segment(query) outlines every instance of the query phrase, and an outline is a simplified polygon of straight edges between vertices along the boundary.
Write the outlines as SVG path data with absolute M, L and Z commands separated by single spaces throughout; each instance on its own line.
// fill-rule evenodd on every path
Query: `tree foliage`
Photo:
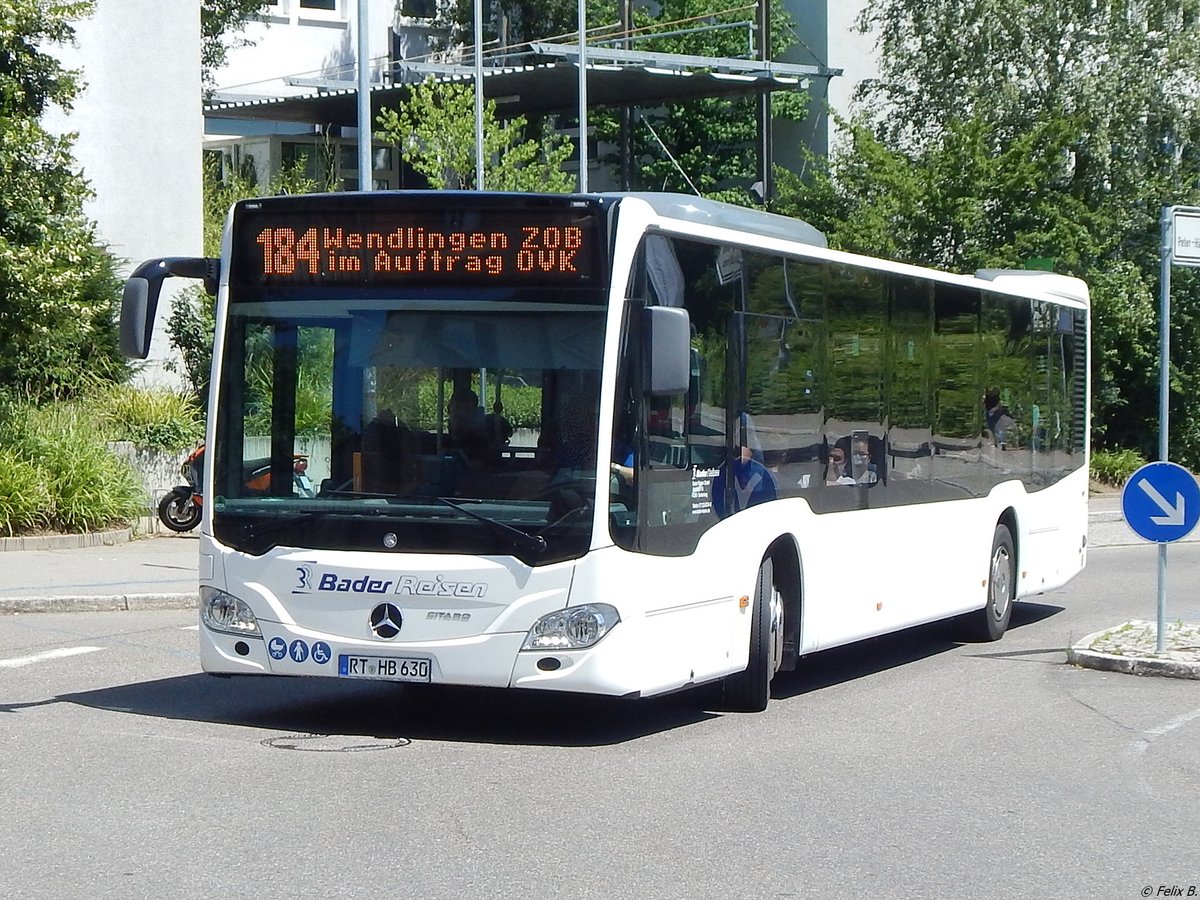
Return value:
M 431 79 L 413 87 L 408 102 L 397 109 L 383 109 L 378 117 L 378 138 L 395 143 L 406 161 L 435 187 L 452 189 L 475 188 L 476 175 L 474 87 L 455 83 L 440 83 Z M 527 123 L 523 115 L 500 122 L 496 114 L 496 103 L 488 99 L 483 106 L 484 180 L 488 190 L 569 192 L 574 186 L 574 177 L 561 168 L 571 153 L 572 146 L 564 137 L 549 132 L 540 139 L 524 137 Z
M 1159 216 L 1163 204 L 1196 204 L 1198 197 L 1200 118 L 1194 73 L 1200 69 L 1198 0 L 1067 0 L 1052 4 L 1018 0 L 882 0 L 865 8 L 860 25 L 876 34 L 881 76 L 860 86 L 853 122 L 844 122 L 846 139 L 811 181 L 787 180 L 780 208 L 823 226 L 835 246 L 962 271 L 1053 259 L 1055 270 L 1087 279 L 1093 292 L 1093 433 L 1102 444 L 1151 450 L 1157 443 L 1156 307 L 1159 288 Z M 1173 390 L 1172 443 L 1182 461 L 1200 461 L 1200 429 L 1184 418 L 1182 402 L 1200 388 L 1200 294 L 1189 272 L 1176 274 L 1173 289 Z
M 225 220 L 230 207 L 239 200 L 265 195 L 310 193 L 318 189 L 318 184 L 306 177 L 300 165 L 285 169 L 264 188 L 257 183 L 253 158 L 246 157 L 241 168 L 233 168 L 229 159 L 214 154 L 205 156 L 203 174 L 203 239 L 205 256 L 220 256 Z M 167 323 L 171 346 L 179 352 L 185 375 L 198 405 L 204 410 L 207 405 L 215 324 L 213 299 L 197 285 L 182 290 L 173 305 Z
M 39 120 L 52 104 L 68 109 L 80 88 L 79 73 L 68 70 L 44 48 L 73 40 L 72 22 L 91 13 L 90 2 L 46 2 L 42 0 L 9 0 L 0 7 L 0 335 L 0 386 L 37 400 L 74 394 L 89 377 L 121 381 L 129 372 L 117 349 L 115 314 L 120 287 L 112 257 L 97 241 L 94 224 L 85 217 L 82 206 L 90 193 L 71 156 L 72 136 L 54 136 L 43 129 Z

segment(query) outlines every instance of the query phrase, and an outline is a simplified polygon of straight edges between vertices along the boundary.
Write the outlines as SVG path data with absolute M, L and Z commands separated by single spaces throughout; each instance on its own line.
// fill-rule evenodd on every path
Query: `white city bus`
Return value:
M 684 196 L 660 194 L 532 195 L 446 192 L 385 192 L 265 198 L 237 203 L 229 214 L 221 259 L 161 259 L 144 263 L 127 282 L 122 320 L 124 350 L 145 357 L 161 282 L 168 274 L 200 278 L 218 295 L 200 554 L 202 667 L 208 673 L 339 677 L 647 696 L 720 680 L 730 709 L 764 709 L 773 676 L 813 652 L 938 619 L 958 618 L 965 631 L 986 641 L 1005 633 L 1014 601 L 1062 585 L 1086 559 L 1088 420 L 1088 292 L 1082 281 L 1047 273 L 996 271 L 960 276 L 829 250 L 821 233 L 796 220 Z

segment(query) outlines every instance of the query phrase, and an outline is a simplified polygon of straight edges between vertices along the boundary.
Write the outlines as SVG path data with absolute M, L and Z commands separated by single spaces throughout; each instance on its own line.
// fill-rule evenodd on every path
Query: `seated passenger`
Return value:
M 851 475 L 854 481 L 859 484 L 874 484 L 879 480 L 878 468 L 871 458 L 869 442 L 864 438 L 857 438 L 854 443 L 853 449 Z
M 469 462 L 483 462 L 488 457 L 490 445 L 486 419 L 483 410 L 478 404 L 478 397 L 473 390 L 461 390 L 454 393 L 448 404 L 448 434 L 450 447 L 461 451 Z
M 851 485 L 855 483 L 848 470 L 845 450 L 840 445 L 834 445 L 829 451 L 824 478 L 824 482 L 826 486 L 843 485 Z

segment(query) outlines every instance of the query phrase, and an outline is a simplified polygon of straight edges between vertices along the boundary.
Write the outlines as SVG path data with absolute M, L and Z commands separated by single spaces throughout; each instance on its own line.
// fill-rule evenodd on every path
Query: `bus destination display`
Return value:
M 443 284 L 551 285 L 588 284 L 597 270 L 596 223 L 592 210 L 518 209 L 475 211 L 468 222 L 457 222 L 448 210 L 369 210 L 347 213 L 249 211 L 236 230 L 236 280 L 243 285 L 274 286 L 437 286 Z

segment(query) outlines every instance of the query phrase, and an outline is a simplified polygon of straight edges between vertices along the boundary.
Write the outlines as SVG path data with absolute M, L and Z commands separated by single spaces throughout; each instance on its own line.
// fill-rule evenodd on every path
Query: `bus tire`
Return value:
M 965 636 L 980 641 L 995 641 L 1003 637 L 1009 625 L 1015 593 L 1016 575 L 1016 562 L 1014 546 L 1011 534 L 1006 524 L 997 524 L 989 561 L 989 575 L 987 583 L 987 598 L 983 610 L 971 614 L 963 621 Z
M 760 712 L 766 709 L 770 698 L 770 684 L 780 664 L 783 633 L 783 600 L 774 582 L 772 559 L 766 558 L 760 567 L 753 599 L 749 655 L 745 671 L 727 676 L 723 682 L 723 706 L 730 711 L 749 712 Z

